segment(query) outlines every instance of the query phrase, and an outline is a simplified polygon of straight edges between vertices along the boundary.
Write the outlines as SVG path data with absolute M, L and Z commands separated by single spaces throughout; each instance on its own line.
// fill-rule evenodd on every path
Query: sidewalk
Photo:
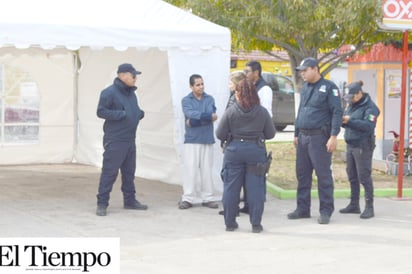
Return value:
M 121 237 L 121 274 L 180 273 L 325 273 L 411 273 L 412 235 L 412 200 L 399 200 L 388 198 L 375 198 L 375 219 L 361 220 L 358 215 L 345 215 L 337 213 L 339 208 L 346 206 L 348 199 L 335 199 L 336 210 L 329 225 L 319 225 L 316 220 L 318 216 L 318 199 L 312 199 L 312 219 L 288 220 L 285 215 L 295 208 L 295 199 L 280 200 L 268 194 L 263 221 L 264 231 L 260 234 L 252 234 L 247 214 L 238 218 L 240 229 L 234 232 L 225 232 L 223 220 L 216 209 L 197 207 L 186 210 L 176 209 L 181 193 L 181 187 L 137 178 L 138 199 L 150 206 L 148 211 L 123 210 L 119 181 L 114 187 L 107 217 L 95 216 L 95 198 L 100 168 L 75 165 L 42 165 L 38 166 L 0 166 L 0 237 Z

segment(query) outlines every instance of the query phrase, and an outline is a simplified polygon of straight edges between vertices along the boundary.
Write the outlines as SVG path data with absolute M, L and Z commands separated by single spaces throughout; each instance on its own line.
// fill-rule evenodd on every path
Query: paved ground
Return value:
M 181 192 L 181 187 L 137 178 L 139 199 L 151 207 L 145 212 L 122 210 L 119 183 L 115 185 L 108 217 L 95 216 L 95 198 L 99 169 L 94 167 L 71 165 L 54 165 L 50 166 L 0 166 L 0 237 L 121 237 L 121 273 L 192 273 L 381 273 L 412 273 L 412 201 L 383 198 L 376 199 L 376 217 L 370 220 L 362 220 L 356 215 L 334 214 L 329 225 L 320 225 L 316 223 L 318 202 L 313 200 L 311 219 L 288 221 L 285 215 L 295 207 L 295 200 L 280 200 L 268 195 L 263 221 L 264 233 L 252 234 L 247 215 L 241 215 L 238 219 L 241 228 L 235 232 L 225 232 L 222 217 L 217 214 L 218 210 L 198 207 L 187 210 L 178 210 L 177 205 Z M 347 199 L 336 199 L 336 208 L 346 206 Z

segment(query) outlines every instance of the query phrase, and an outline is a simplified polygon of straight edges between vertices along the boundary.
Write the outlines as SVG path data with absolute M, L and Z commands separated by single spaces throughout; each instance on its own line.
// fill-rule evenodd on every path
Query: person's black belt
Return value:
M 299 132 L 305 135 L 311 136 L 312 135 L 319 135 L 323 133 L 322 129 L 299 129 Z
M 256 142 L 262 138 L 254 137 L 253 137 L 235 138 L 237 137 L 233 138 L 233 141 L 248 142 Z

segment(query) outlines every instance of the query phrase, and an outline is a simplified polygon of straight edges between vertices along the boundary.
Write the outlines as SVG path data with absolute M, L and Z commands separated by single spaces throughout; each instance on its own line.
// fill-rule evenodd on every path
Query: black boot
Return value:
M 359 201 L 357 201 L 351 200 L 351 201 L 348 206 L 347 206 L 344 208 L 339 210 L 339 212 L 344 214 L 351 213 L 359 214 L 361 212 L 360 209 L 359 205 Z
M 366 200 L 365 210 L 364 210 L 360 216 L 360 218 L 364 219 L 368 219 L 374 217 L 374 213 L 373 200 Z

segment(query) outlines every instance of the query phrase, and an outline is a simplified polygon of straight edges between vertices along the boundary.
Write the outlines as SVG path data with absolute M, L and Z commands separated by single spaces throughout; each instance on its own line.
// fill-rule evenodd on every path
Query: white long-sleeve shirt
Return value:
M 270 117 L 272 117 L 272 105 L 273 95 L 272 90 L 267 84 L 260 89 L 258 91 L 258 95 L 260 100 L 260 104 L 269 112 Z

